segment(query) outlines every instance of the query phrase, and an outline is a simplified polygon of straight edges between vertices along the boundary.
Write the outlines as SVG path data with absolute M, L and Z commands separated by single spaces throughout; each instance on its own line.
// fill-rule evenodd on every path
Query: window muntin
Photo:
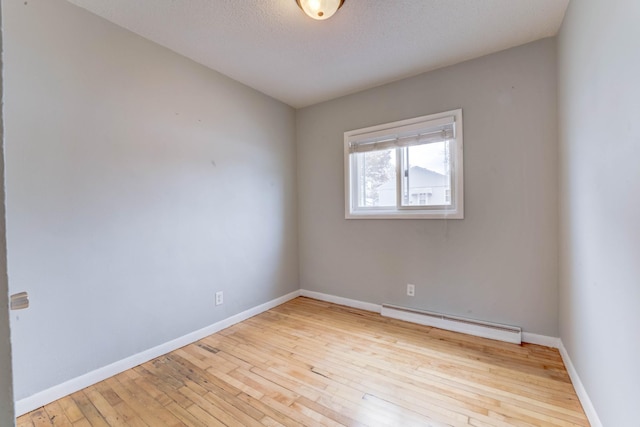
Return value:
M 462 113 L 460 109 L 448 112 L 401 121 L 345 133 L 345 218 L 446 218 L 463 219 L 462 177 Z

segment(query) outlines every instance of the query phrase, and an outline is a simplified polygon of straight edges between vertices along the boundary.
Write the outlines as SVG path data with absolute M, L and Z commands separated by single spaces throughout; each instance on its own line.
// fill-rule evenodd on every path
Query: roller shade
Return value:
M 414 146 L 447 141 L 455 138 L 455 117 L 451 116 L 423 123 L 422 122 L 417 130 L 415 125 L 408 126 L 406 130 L 400 129 L 395 129 L 393 135 L 383 131 L 374 132 L 367 134 L 355 135 L 349 142 L 349 153 L 359 153 Z

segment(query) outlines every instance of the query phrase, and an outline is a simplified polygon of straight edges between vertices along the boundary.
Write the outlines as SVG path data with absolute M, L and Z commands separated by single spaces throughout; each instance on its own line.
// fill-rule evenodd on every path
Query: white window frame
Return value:
M 463 141 L 462 108 L 450 111 L 349 131 L 344 133 L 345 208 L 345 219 L 464 219 L 464 210 Z M 445 123 L 453 123 L 453 135 L 448 134 L 451 148 L 450 166 L 451 174 L 451 204 L 438 206 L 402 206 L 398 201 L 394 207 L 357 208 L 356 171 L 355 155 L 350 152 L 359 144 L 372 143 L 369 141 L 385 141 L 380 144 L 390 144 L 386 141 L 399 141 L 407 135 L 415 135 L 420 136 L 429 132 Z M 401 162 L 396 152 L 396 183 L 398 195 L 400 194 L 401 180 L 400 174 Z

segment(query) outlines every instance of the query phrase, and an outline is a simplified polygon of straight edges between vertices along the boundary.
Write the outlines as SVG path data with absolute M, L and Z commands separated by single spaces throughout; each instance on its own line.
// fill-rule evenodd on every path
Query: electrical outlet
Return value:
M 223 304 L 223 291 L 219 291 L 215 293 L 215 306 Z
M 407 295 L 412 297 L 415 296 L 415 285 L 411 284 L 407 284 Z

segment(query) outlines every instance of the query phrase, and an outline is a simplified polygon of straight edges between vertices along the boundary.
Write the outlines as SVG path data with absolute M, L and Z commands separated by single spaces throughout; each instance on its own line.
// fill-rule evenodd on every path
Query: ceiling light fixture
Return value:
M 344 4 L 344 0 L 296 0 L 299 7 L 310 17 L 317 20 L 325 20 L 333 16 L 338 9 Z

